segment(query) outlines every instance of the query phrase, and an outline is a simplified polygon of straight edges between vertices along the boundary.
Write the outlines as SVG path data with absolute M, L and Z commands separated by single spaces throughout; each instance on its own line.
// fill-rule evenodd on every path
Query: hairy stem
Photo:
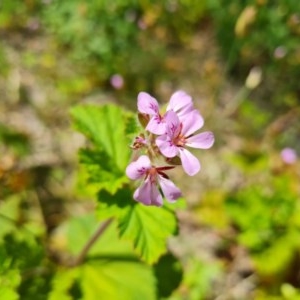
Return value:
M 77 257 L 73 260 L 71 264 L 70 264 L 72 267 L 80 265 L 84 260 L 89 251 L 94 244 L 107 228 L 111 222 L 112 222 L 113 218 L 111 218 L 105 221 L 106 222 L 101 223 L 94 233 L 87 242 L 82 249 Z

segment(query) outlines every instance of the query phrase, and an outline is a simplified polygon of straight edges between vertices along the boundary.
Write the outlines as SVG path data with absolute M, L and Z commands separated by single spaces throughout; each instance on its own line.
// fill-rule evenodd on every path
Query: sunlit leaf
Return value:
M 16 300 L 20 299 L 20 298 L 17 292 L 12 288 L 4 286 L 3 287 L 1 283 L 0 285 L 0 294 L 3 299 L 8 300 Z
M 99 221 L 94 214 L 90 213 L 80 216 L 73 217 L 59 227 L 52 239 L 53 246 L 59 247 L 63 250 L 67 251 L 76 256 L 98 228 L 103 222 Z M 94 244 L 88 253 L 88 257 L 93 257 L 101 255 L 124 256 L 137 258 L 129 241 L 120 240 L 117 233 L 116 222 L 112 222 Z
M 120 232 L 122 237 L 132 239 L 135 247 L 143 259 L 149 263 L 153 263 L 158 259 L 160 255 L 166 252 L 166 239 L 174 234 L 177 229 L 177 225 L 176 218 L 173 212 L 163 208 L 153 207 L 149 207 L 139 204 L 135 204 L 128 207 L 127 210 L 120 221 Z
M 136 125 L 135 120 L 132 114 L 114 105 L 95 106 L 87 105 L 85 106 L 78 106 L 72 109 L 71 113 L 74 120 L 75 127 L 86 136 L 91 143 L 90 148 L 82 149 L 79 153 L 80 161 L 82 168 L 80 171 L 80 176 L 89 183 L 88 189 L 99 190 L 104 189 L 113 194 L 125 183 L 129 181 L 125 174 L 125 169 L 129 161 L 130 151 L 130 138 L 136 129 Z
M 78 276 L 78 270 L 76 269 L 63 269 L 57 271 L 52 281 L 52 288 L 49 294 L 49 300 L 70 300 L 74 299 L 70 292 L 75 280 Z
M 128 182 L 128 178 L 126 177 L 125 172 L 118 169 L 114 164 L 111 158 L 107 157 L 106 153 L 98 150 L 94 150 L 82 149 L 79 153 L 80 160 L 81 166 L 80 170 L 82 178 L 85 182 L 88 182 L 88 186 L 87 189 L 91 189 L 95 191 L 105 189 L 111 193 L 114 194 L 124 183 Z
M 117 216 L 119 227 L 121 237 L 126 239 L 131 240 L 136 250 L 142 259 L 149 263 L 154 263 L 167 250 L 166 245 L 166 239 L 177 233 L 177 219 L 174 211 L 166 207 L 161 207 L 145 206 L 136 202 L 132 198 L 132 193 L 130 189 L 123 189 L 122 191 L 118 191 L 114 197 L 102 191 L 99 195 L 99 207 L 98 211 L 101 216 Z
M 155 277 L 150 267 L 140 261 L 134 251 L 129 241 L 121 240 L 118 235 L 116 222 L 112 222 L 94 244 L 88 253 L 83 265 L 76 267 L 77 273 L 71 273 L 68 271 L 60 271 L 61 274 L 57 274 L 52 284 L 54 290 L 51 294 L 53 300 L 62 295 L 62 299 L 69 299 L 68 289 L 76 280 L 80 287 L 83 299 L 87 300 L 92 299 L 130 299 L 156 299 Z M 60 233 L 56 238 L 61 239 L 61 235 L 65 235 L 67 250 L 71 251 L 75 257 L 89 240 L 96 230 L 101 224 L 91 213 L 80 217 L 75 217 L 62 226 Z
M 0 293 L 1 299 L 10 300 L 15 300 L 20 299 L 18 294 L 16 290 L 21 281 L 21 276 L 19 270 L 15 269 L 10 269 L 12 270 L 6 270 L 4 273 L 3 270 L 0 270 Z
M 16 226 L 16 222 L 19 210 L 20 200 L 20 198 L 16 196 L 10 196 L 12 197 L 8 197 L 4 200 L 0 201 L 0 224 L 1 222 L 0 231 L 0 239 L 8 233 L 14 230 Z
M 286 268 L 287 265 L 291 264 L 295 254 L 298 250 L 300 242 L 299 241 L 299 231 L 294 231 L 290 230 L 286 235 L 278 239 L 270 245 L 270 246 L 259 253 L 252 255 L 255 266 L 259 274 L 266 276 L 278 274 L 282 274 Z M 280 257 L 280 259 L 277 258 Z
M 145 299 L 150 300 L 156 300 L 155 281 L 150 268 L 138 262 L 123 260 L 125 261 L 110 259 L 106 260 L 100 260 L 87 263 L 82 268 L 81 281 L 81 285 L 85 300 L 110 299 L 135 300 Z
M 74 123 L 77 129 L 87 136 L 87 138 L 93 142 L 95 146 L 101 150 L 106 155 L 105 159 L 111 159 L 118 171 L 124 170 L 128 162 L 129 156 L 128 139 L 125 134 L 126 130 L 126 117 L 122 109 L 114 105 L 93 106 L 91 105 L 84 105 L 75 107 L 70 111 L 74 119 Z M 116 172 L 113 168 L 111 171 Z

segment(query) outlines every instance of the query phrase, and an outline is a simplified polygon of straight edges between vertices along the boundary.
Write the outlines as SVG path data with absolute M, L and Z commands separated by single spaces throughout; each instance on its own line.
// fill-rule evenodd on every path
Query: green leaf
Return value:
M 52 288 L 49 294 L 48 300 L 52 300 L 70 300 L 74 299 L 70 293 L 70 291 L 74 283 L 78 276 L 78 269 L 74 268 L 72 269 L 62 269 L 57 271 L 52 281 Z
M 177 223 L 175 213 L 162 207 L 148 207 L 141 204 L 135 204 L 127 207 L 126 211 L 119 221 L 120 232 L 122 237 L 127 238 L 132 240 L 137 251 L 146 262 L 153 263 L 167 250 L 166 245 L 166 239 L 176 233 L 177 229 Z
M 9 300 L 16 300 L 20 299 L 20 298 L 17 292 L 12 289 L 12 288 L 0 285 L 0 294 L 2 298 L 2 299 Z
M 137 120 L 137 117 L 131 113 L 127 112 L 126 115 L 126 129 L 125 134 L 132 140 L 134 137 L 134 135 L 138 135 L 137 134 L 140 130 L 140 125 Z
M 178 259 L 170 253 L 165 254 L 167 255 L 162 256 L 159 260 L 154 266 L 154 270 L 157 280 L 158 293 L 159 299 L 169 297 L 172 293 L 179 285 L 183 277 L 183 271 Z
M 75 125 L 77 129 L 87 136 L 94 144 L 98 148 L 106 155 L 105 159 L 110 158 L 118 170 L 125 170 L 127 164 L 129 159 L 129 145 L 127 136 L 125 134 L 126 130 L 126 113 L 120 108 L 114 105 L 95 106 L 89 105 L 81 106 L 74 107 L 71 111 L 72 117 L 73 115 Z
M 19 270 L 15 269 L 10 269 L 12 270 L 6 270 L 5 273 L 0 272 L 0 291 L 1 299 L 10 300 L 15 300 L 19 299 L 19 296 L 16 290 L 21 281 L 21 276 Z
M 284 270 L 286 270 L 287 266 L 292 263 L 293 259 L 299 248 L 299 231 L 290 229 L 284 236 L 277 239 L 270 246 L 263 251 L 259 253 L 252 255 L 253 260 L 258 273 L 265 276 L 277 274 L 283 274 Z M 277 258 L 280 257 L 280 259 Z
M 108 191 L 113 194 L 124 184 L 129 181 L 125 174 L 125 171 L 117 169 L 112 160 L 107 156 L 105 152 L 95 150 L 83 149 L 79 152 L 80 160 L 82 167 L 80 170 L 82 178 L 80 179 L 88 183 L 89 186 L 84 188 L 92 189 L 97 192 L 99 190 L 104 189 Z
M 8 271 L 4 269 L 4 278 L 9 280 L 11 285 L 17 285 L 17 289 L 15 288 L 23 300 L 27 300 L 34 299 L 38 300 L 47 298 L 50 288 L 50 281 L 53 270 L 48 263 L 49 262 L 45 254 L 45 250 L 41 241 L 35 238 L 30 232 L 24 230 L 20 231 L 5 236 L 1 245 L 7 254 L 4 261 L 1 261 L 1 265 L 9 268 Z M 22 281 L 20 275 L 22 273 Z
M 139 261 L 129 241 L 121 240 L 118 235 L 117 225 L 114 221 L 107 228 L 91 248 L 83 265 L 71 270 L 62 270 L 55 278 L 52 283 L 51 299 L 68 299 L 70 288 L 74 283 L 78 282 L 81 289 L 82 299 L 86 300 L 111 299 L 138 299 L 156 299 L 156 294 L 155 277 L 152 271 L 151 267 Z M 63 236 L 65 236 L 67 249 L 77 255 L 95 231 L 100 224 L 92 213 L 87 215 L 76 217 L 70 220 L 59 229 L 56 238 L 61 241 Z
M 5 144 L 7 148 L 8 147 L 11 148 L 14 153 L 21 156 L 28 154 L 30 150 L 30 146 L 29 137 L 24 134 L 20 132 L 15 131 L 8 127 L 0 123 L 0 142 L 1 144 Z
M 65 223 L 61 225 L 54 237 L 53 242 L 62 242 L 67 248 L 66 250 L 75 255 L 77 255 L 100 225 L 101 224 L 94 214 L 85 214 L 87 215 L 78 216 L 71 218 Z M 93 257 L 102 255 L 121 256 L 127 256 L 137 258 L 133 251 L 132 247 L 128 241 L 120 240 L 119 235 L 118 237 L 116 222 L 112 222 L 106 229 L 92 247 L 88 253 L 88 257 Z
M 125 174 L 125 169 L 129 161 L 130 153 L 130 144 L 132 136 L 137 128 L 135 119 L 133 115 L 114 105 L 95 106 L 89 105 L 74 107 L 71 111 L 74 121 L 75 127 L 87 137 L 92 142 L 89 148 L 83 149 L 79 152 L 81 167 L 80 173 L 81 179 L 89 183 L 87 189 L 96 191 L 104 189 L 113 194 L 126 183 L 128 179 Z
M 141 299 L 156 300 L 155 279 L 149 267 L 138 262 L 107 259 L 108 260 L 100 260 L 87 263 L 82 268 L 81 281 L 81 285 L 85 300 L 90 300 L 105 299 L 139 300 Z
M 1 224 L 0 229 L 0 239 L 1 239 L 7 234 L 14 231 L 15 227 L 16 227 L 15 223 L 17 219 L 19 211 L 20 199 L 18 196 L 15 195 L 8 197 L 4 200 L 0 202 L 0 220 Z
M 151 264 L 157 261 L 160 256 L 166 252 L 166 242 L 167 238 L 177 233 L 177 219 L 174 211 L 166 207 L 161 207 L 145 206 L 132 200 L 132 191 L 129 189 L 124 189 L 119 191 L 113 196 L 112 196 L 104 191 L 99 194 L 99 215 L 102 217 L 116 216 L 118 220 L 118 224 L 121 237 L 130 240 L 133 244 L 135 249 L 142 259 Z

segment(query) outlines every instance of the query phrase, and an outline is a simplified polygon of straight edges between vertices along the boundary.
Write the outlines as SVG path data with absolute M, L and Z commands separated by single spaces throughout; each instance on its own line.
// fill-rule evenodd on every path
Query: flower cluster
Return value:
M 194 107 L 192 99 L 189 95 L 182 91 L 177 91 L 171 97 L 164 114 L 161 114 L 157 100 L 145 92 L 139 92 L 137 105 L 139 119 L 145 130 L 145 132 L 136 137 L 132 146 L 134 153 L 133 160 L 128 166 L 126 170 L 127 176 L 133 180 L 142 179 L 142 183 L 136 190 L 134 194 L 134 199 L 146 205 L 162 206 L 163 202 L 162 193 L 169 202 L 174 202 L 181 196 L 181 192 L 169 178 L 165 172 L 181 164 L 185 172 L 190 176 L 192 176 L 199 172 L 201 167 L 199 160 L 186 148 L 190 147 L 193 148 L 206 149 L 210 148 L 214 142 L 214 136 L 212 132 L 194 133 L 203 126 L 204 121 L 198 110 Z

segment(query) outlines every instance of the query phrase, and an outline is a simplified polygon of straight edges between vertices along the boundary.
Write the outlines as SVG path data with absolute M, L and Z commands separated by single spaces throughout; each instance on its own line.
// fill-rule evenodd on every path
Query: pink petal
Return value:
M 194 110 L 194 107 L 192 102 L 191 104 L 186 106 L 179 111 L 177 113 L 181 121 L 183 119 L 186 114 Z
M 130 179 L 135 180 L 140 178 L 144 176 L 149 168 L 151 168 L 151 164 L 150 160 L 147 155 L 142 155 L 135 161 L 129 164 L 126 169 L 126 174 Z
M 151 182 L 150 177 L 148 177 L 135 192 L 133 196 L 135 200 L 142 203 L 146 205 L 151 205 L 160 206 L 163 204 L 163 200 L 161 195 L 156 185 L 156 184 Z
M 193 148 L 208 149 L 214 144 L 214 134 L 211 132 L 205 132 L 192 136 L 187 139 L 186 146 L 193 147 Z
M 152 133 L 157 134 L 155 135 L 160 135 L 165 133 L 166 129 L 166 125 L 163 119 L 161 119 L 159 115 L 156 115 L 152 117 L 148 123 L 145 129 Z
M 183 91 L 177 91 L 172 95 L 170 99 L 169 104 L 167 107 L 167 111 L 172 109 L 173 110 L 176 112 L 183 111 L 181 112 L 191 109 L 193 106 L 192 99 L 188 94 Z
M 172 139 L 172 137 L 176 137 L 180 132 L 181 128 L 180 121 L 176 113 L 172 110 L 171 110 L 167 112 L 164 117 L 166 125 L 166 132 Z
M 151 182 L 148 177 L 135 191 L 133 197 L 136 201 L 140 202 L 146 205 L 150 205 L 151 203 L 151 196 L 150 198 L 151 192 Z
M 182 131 L 183 135 L 187 137 L 188 136 L 192 134 L 203 126 L 204 122 L 204 121 L 197 109 L 194 110 L 183 116 L 181 121 L 183 126 Z
M 155 115 L 159 114 L 159 106 L 157 100 L 147 93 L 143 92 L 140 92 L 138 95 L 138 101 L 137 103 L 138 111 L 142 113 L 151 115 Z
M 151 195 L 151 205 L 160 206 L 164 205 L 163 204 L 163 200 L 162 196 L 159 191 L 157 186 L 155 185 L 152 186 Z
M 192 154 L 187 150 L 183 148 L 180 148 L 180 156 L 183 168 L 186 173 L 190 176 L 192 176 L 199 172 L 201 167 L 200 164 L 199 160 Z
M 159 176 L 159 183 L 163 193 L 166 199 L 170 202 L 175 202 L 178 198 L 182 196 L 182 194 L 181 192 L 175 185 L 172 181 L 165 178 L 161 176 Z
M 156 138 L 156 145 L 157 145 L 161 153 L 166 157 L 173 157 L 177 155 L 178 154 L 178 150 L 177 146 L 174 145 L 170 139 L 171 138 L 167 135 L 163 135 Z

